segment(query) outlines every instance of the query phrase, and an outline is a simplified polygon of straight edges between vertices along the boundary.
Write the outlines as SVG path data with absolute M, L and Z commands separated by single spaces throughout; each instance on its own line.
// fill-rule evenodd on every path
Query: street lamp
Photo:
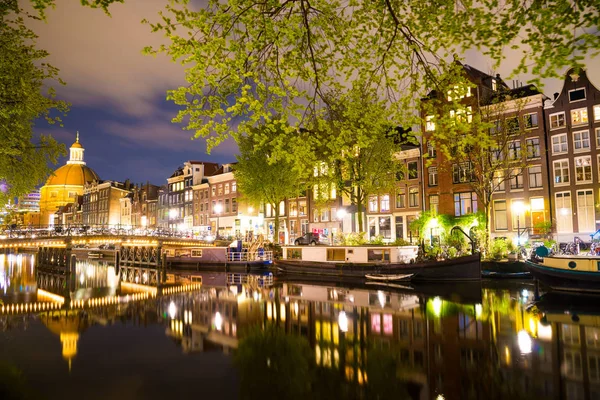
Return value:
M 524 212 L 525 209 L 524 204 L 522 201 L 516 201 L 512 203 L 512 209 L 516 216 L 517 220 L 517 246 L 521 246 L 520 239 L 520 233 L 521 235 L 520 226 L 520 217 Z
M 217 218 L 216 231 L 215 235 L 216 239 L 219 239 L 219 222 L 220 214 L 222 211 L 222 206 L 220 203 L 216 203 L 218 204 L 215 204 L 214 209 L 213 211 L 217 214 Z

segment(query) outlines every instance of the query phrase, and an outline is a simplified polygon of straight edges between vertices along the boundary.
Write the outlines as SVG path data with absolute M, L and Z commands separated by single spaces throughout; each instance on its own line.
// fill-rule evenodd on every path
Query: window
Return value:
M 523 116 L 523 118 L 525 129 L 531 129 L 536 128 L 539 126 L 537 113 L 531 113 Z
M 385 194 L 386 195 L 381 196 L 380 201 L 380 209 L 382 212 L 391 210 L 390 209 L 390 206 L 389 195 Z
M 232 212 L 237 214 L 237 199 L 235 198 L 233 198 L 231 199 L 232 203 Z
M 234 193 L 235 193 L 237 189 L 237 185 L 236 181 L 235 181 L 231 183 L 231 192 Z
M 523 187 L 523 170 L 520 168 L 515 168 L 511 170 L 510 181 L 510 189 L 522 189 Z
M 223 195 L 223 185 L 220 184 L 218 187 L 218 192 L 219 196 Z
M 562 134 L 558 135 L 552 136 L 552 144 L 553 154 L 555 154 L 564 153 L 568 151 L 567 136 L 566 134 Z
M 502 125 L 500 120 L 496 120 L 490 123 L 492 124 L 492 125 L 490 129 L 490 135 L 495 135 L 501 132 L 502 130 Z
M 567 184 L 570 182 L 569 177 L 569 169 L 568 160 L 559 160 L 553 162 L 554 177 L 554 181 L 555 185 Z
M 439 196 L 437 195 L 431 195 L 429 196 L 430 210 L 435 213 L 433 214 L 438 214 L 439 212 Z
M 496 147 L 492 147 L 490 148 L 491 156 L 491 161 L 495 163 L 502 162 L 504 159 L 504 155 L 501 149 L 500 149 Z
M 322 210 L 321 211 L 321 221 L 324 222 L 329 221 L 330 217 L 329 209 L 324 209 Z
M 461 99 L 465 97 L 470 97 L 471 95 L 471 87 L 466 86 L 468 87 L 463 86 L 455 85 L 453 89 L 448 90 L 448 101 L 452 101 L 454 99 Z
M 464 162 L 457 164 L 453 164 L 453 183 L 458 183 L 469 182 L 473 180 L 473 175 L 472 166 L 470 162 Z
M 391 239 L 391 217 L 387 216 L 385 217 L 380 217 L 379 220 L 379 235 L 383 236 L 384 239 Z
M 521 145 L 520 141 L 513 141 L 508 144 L 509 158 L 511 160 L 520 160 L 521 158 Z
M 415 161 L 411 162 L 408 162 L 407 167 L 408 165 L 408 178 L 411 179 L 417 179 L 418 177 L 418 163 Z
M 569 90 L 568 94 L 569 96 L 569 102 L 573 102 L 585 100 L 586 99 L 586 95 L 585 88 L 577 88 L 579 89 Z
M 566 125 L 566 120 L 564 111 L 559 113 L 549 115 L 550 121 L 550 129 L 556 129 L 567 126 Z
M 519 132 L 520 128 L 519 121 L 518 117 L 511 117 L 506 119 L 506 124 L 507 132 L 510 134 L 514 134 L 518 132 Z
M 600 105 L 594 105 L 593 107 L 594 117 L 594 121 L 600 121 Z
M 557 227 L 557 233 L 572 233 L 572 216 L 571 193 L 569 192 L 555 193 L 555 199 Z
M 467 192 L 463 193 L 454 193 L 455 212 L 455 216 L 460 216 L 472 213 L 477 212 L 477 196 L 475 192 Z
M 508 230 L 507 221 L 507 211 L 506 200 L 498 200 L 494 202 L 494 222 L 495 230 Z
M 403 222 L 403 216 L 396 216 L 395 219 L 396 233 L 396 237 L 397 239 L 402 238 L 404 237 Z
M 428 132 L 435 131 L 435 127 L 434 116 L 430 115 L 428 116 L 426 116 L 425 129 Z
M 428 178 L 429 186 L 437 186 L 438 184 L 438 178 L 437 167 L 429 167 L 428 170 Z
M 377 197 L 375 196 L 371 196 L 369 199 L 369 211 L 372 212 L 377 212 Z
M 436 151 L 434 145 L 431 141 L 427 141 L 427 149 L 429 158 L 435 158 L 436 156 Z
M 580 125 L 588 123 L 588 115 L 587 108 L 581 108 L 579 109 L 571 110 L 571 123 L 573 126 Z
M 542 170 L 540 165 L 536 165 L 538 166 L 531 166 L 529 169 L 529 187 L 530 189 L 543 187 L 542 180 Z
M 502 170 L 498 170 L 494 172 L 493 181 L 493 185 L 494 185 L 493 189 L 496 191 L 505 191 L 505 180 L 504 171 Z
M 491 83 L 492 89 L 492 91 L 497 91 L 497 83 L 496 79 L 492 79 Z
M 225 208 L 224 212 L 227 213 L 231 212 L 230 211 L 230 199 L 225 199 Z
M 404 208 L 406 207 L 405 202 L 405 191 L 402 189 L 401 189 L 397 191 L 396 196 L 396 208 Z
M 229 184 L 225 184 L 224 190 L 225 194 L 229 194 L 230 192 L 230 186 Z
M 216 196 L 216 188 L 214 185 L 212 188 L 212 196 Z
M 419 191 L 418 188 L 414 187 L 410 187 L 412 188 L 409 188 L 409 207 L 418 207 L 419 203 L 418 198 Z
M 574 147 L 574 151 L 585 151 L 590 149 L 590 140 L 589 131 L 585 131 L 573 132 Z
M 577 191 L 577 207 L 578 229 L 579 232 L 596 232 L 593 189 L 587 189 Z
M 472 121 L 472 108 L 471 106 L 467 106 L 467 107 L 456 110 L 451 110 L 450 113 L 450 117 L 454 119 L 455 117 L 458 122 L 463 123 L 471 123 Z
M 530 139 L 526 139 L 527 157 L 528 159 L 539 158 L 540 156 L 540 142 L 539 138 L 528 138 Z
M 582 157 L 578 157 L 574 159 L 575 163 L 576 183 L 584 183 L 591 182 L 592 180 L 591 156 L 586 156 Z

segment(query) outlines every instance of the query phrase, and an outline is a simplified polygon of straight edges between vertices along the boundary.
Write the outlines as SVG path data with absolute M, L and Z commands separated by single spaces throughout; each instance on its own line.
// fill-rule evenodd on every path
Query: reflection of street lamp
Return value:
M 222 211 L 222 206 L 220 203 L 216 203 L 218 204 L 215 204 L 214 209 L 213 211 L 217 214 L 217 218 L 216 231 L 215 235 L 216 239 L 219 239 L 219 222 L 220 214 Z
M 516 201 L 512 203 L 512 209 L 515 214 L 516 214 L 517 220 L 517 245 L 520 246 L 520 236 L 521 232 L 520 231 L 520 217 L 524 212 L 524 203 L 521 201 Z
M 338 325 L 341 332 L 347 332 L 348 330 L 348 321 L 346 313 L 342 310 L 343 311 L 340 311 L 338 318 Z

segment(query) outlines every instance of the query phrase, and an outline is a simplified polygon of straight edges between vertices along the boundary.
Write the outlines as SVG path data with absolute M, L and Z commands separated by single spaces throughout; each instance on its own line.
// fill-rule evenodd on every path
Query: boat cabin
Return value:
M 415 261 L 418 251 L 418 246 L 287 246 L 283 248 L 283 259 L 290 260 L 297 260 L 326 262 L 371 263 L 375 262 L 390 263 L 410 263 Z

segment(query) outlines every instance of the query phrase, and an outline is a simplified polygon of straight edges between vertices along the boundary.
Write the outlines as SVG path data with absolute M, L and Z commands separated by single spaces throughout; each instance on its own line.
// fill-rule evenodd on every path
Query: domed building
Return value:
M 65 165 L 57 169 L 48 179 L 46 183 L 40 190 L 40 223 L 43 225 L 52 225 L 54 222 L 54 215 L 59 208 L 73 202 L 76 196 L 81 196 L 86 182 L 100 179 L 96 172 L 87 166 L 84 160 L 84 148 L 79 142 L 79 133 L 77 132 L 76 140 L 70 148 L 70 158 Z

